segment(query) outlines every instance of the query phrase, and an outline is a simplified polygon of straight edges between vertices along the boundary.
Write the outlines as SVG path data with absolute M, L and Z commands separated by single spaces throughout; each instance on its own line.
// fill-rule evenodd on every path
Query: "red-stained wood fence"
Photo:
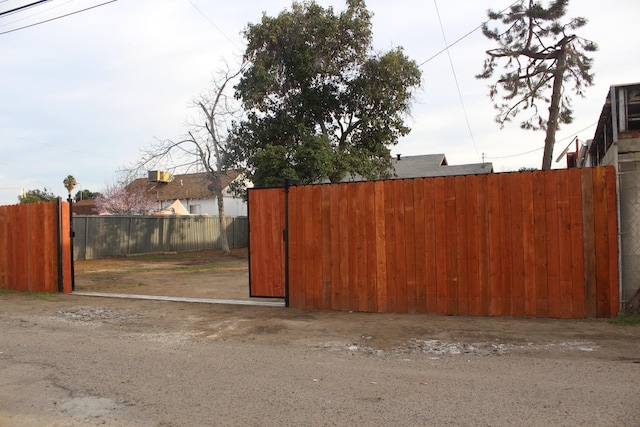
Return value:
M 249 192 L 250 287 L 252 296 L 285 297 L 290 307 L 309 309 L 371 312 L 426 313 L 453 315 L 571 318 L 612 317 L 619 312 L 616 189 L 614 168 L 598 168 L 381 181 L 290 187 L 286 198 L 284 189 L 256 189 Z M 287 224 L 288 247 L 282 237 Z
M 72 292 L 72 265 L 69 203 L 59 201 L 55 202 L 6 206 L 0 206 L 0 289 L 39 292 Z

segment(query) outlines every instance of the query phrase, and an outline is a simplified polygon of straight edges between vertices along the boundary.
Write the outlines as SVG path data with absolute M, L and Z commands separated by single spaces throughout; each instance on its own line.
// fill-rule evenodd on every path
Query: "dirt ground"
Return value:
M 511 319 L 305 311 L 278 307 L 172 302 L 70 295 L 0 293 L 0 426 L 66 426 L 353 425 L 501 425 L 640 426 L 640 326 L 617 325 L 604 320 Z M 80 291 L 248 300 L 247 251 L 235 251 L 231 257 L 207 251 L 188 254 L 162 255 L 76 262 L 76 289 Z
M 233 249 L 231 255 L 224 256 L 218 251 L 202 251 L 173 254 L 161 254 L 111 258 L 99 260 L 81 260 L 75 262 L 76 291 L 89 292 L 102 292 L 147 295 L 178 296 L 184 297 L 249 300 L 248 256 L 247 249 Z

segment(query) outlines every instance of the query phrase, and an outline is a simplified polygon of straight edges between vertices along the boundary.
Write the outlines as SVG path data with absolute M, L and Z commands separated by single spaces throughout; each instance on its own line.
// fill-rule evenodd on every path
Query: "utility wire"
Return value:
M 237 46 L 235 42 L 222 31 L 205 13 L 199 8 L 194 4 L 192 0 L 188 0 L 191 5 L 213 26 L 216 30 L 228 40 L 229 40 L 236 49 L 243 50 Z
M 469 133 L 474 150 L 478 159 L 481 159 L 475 141 L 465 106 L 457 77 L 449 48 L 447 51 L 449 61 L 456 86 L 462 108 Z M 438 7 L 437 0 L 434 0 L 434 4 L 440 27 L 445 46 L 447 46 L 447 41 L 444 29 Z
M 543 150 L 544 146 L 537 148 L 526 152 L 503 156 L 493 157 L 485 156 L 486 159 L 490 159 L 494 160 L 499 159 L 503 159 L 517 157 L 532 153 L 538 151 Z M 598 124 L 598 122 L 596 122 L 568 136 L 561 139 L 555 141 L 554 144 L 564 141 L 575 138 L 580 133 Z
M 445 47 L 417 66 L 421 67 L 427 63 L 434 59 L 444 52 L 449 50 L 449 48 L 455 45 L 472 34 L 479 29 L 483 27 L 483 25 L 487 24 L 491 20 L 486 20 L 479 25 L 462 36 L 449 45 L 445 45 Z M 499 12 L 502 13 L 509 9 L 516 4 L 523 0 L 517 0 Z
M 0 17 L 6 15 L 10 14 L 26 9 L 33 7 L 40 4 L 45 3 L 52 0 L 41 0 L 25 5 L 13 9 L 7 10 L 9 11 L 0 12 Z
M 56 20 L 70 16 L 83 12 L 103 6 L 112 3 L 116 2 L 118 0 L 111 0 L 106 2 L 96 5 L 83 9 L 77 11 L 62 15 L 49 19 L 32 24 L 10 30 L 2 32 L 0 32 L 0 35 L 11 33 L 16 31 L 28 28 Z
M 34 17 L 61 7 L 66 5 L 66 4 L 70 3 L 75 0 L 67 0 L 66 2 L 59 4 L 53 5 L 45 10 L 39 9 L 39 11 L 29 15 L 25 15 L 19 18 L 12 21 L 1 24 L 0 23 L 0 27 L 6 27 L 11 25 Z

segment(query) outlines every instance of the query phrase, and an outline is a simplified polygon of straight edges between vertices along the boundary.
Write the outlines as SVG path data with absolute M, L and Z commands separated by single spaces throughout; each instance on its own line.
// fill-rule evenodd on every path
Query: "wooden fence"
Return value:
M 184 252 L 220 248 L 220 233 L 219 218 L 215 216 L 171 216 L 165 217 L 143 216 L 86 216 L 75 215 L 73 219 L 74 239 L 74 258 L 85 260 L 144 253 L 159 252 Z M 229 248 L 244 248 L 248 246 L 248 222 L 246 217 L 225 217 Z
M 291 187 L 286 198 L 283 189 L 251 190 L 249 196 L 251 294 L 257 296 L 278 296 L 287 298 L 290 307 L 325 310 L 488 316 L 516 316 L 561 318 L 612 317 L 618 313 L 618 257 L 615 171 L 612 167 L 550 171 L 447 177 Z M 288 221 L 288 248 L 280 235 Z
M 48 203 L 28 204 L 9 206 L 0 206 L 0 289 L 39 292 L 72 292 L 72 271 L 69 203 L 63 202 L 50 202 Z

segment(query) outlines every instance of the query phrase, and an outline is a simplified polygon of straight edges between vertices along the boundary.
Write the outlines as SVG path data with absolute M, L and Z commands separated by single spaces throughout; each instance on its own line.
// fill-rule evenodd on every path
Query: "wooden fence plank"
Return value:
M 572 318 L 583 318 L 586 316 L 585 285 L 585 247 L 584 243 L 583 218 L 582 174 L 581 170 L 576 168 L 568 171 L 570 193 L 569 197 L 570 203 L 572 249 L 571 250 L 572 297 Z
M 478 256 L 479 272 L 478 276 L 480 293 L 479 296 L 480 314 L 486 316 L 490 314 L 490 247 L 489 216 L 489 183 L 487 174 L 477 176 L 478 184 L 478 192 L 477 196 L 478 204 L 478 214 L 477 221 L 479 234 L 478 237 L 479 244 L 478 249 Z
M 358 297 L 358 311 L 364 312 L 368 311 L 368 288 L 366 284 L 367 274 L 367 259 L 366 252 L 367 248 L 366 221 L 366 212 L 365 189 L 366 183 L 362 182 L 358 182 L 354 187 L 355 191 L 354 197 L 354 201 L 356 205 L 356 213 L 353 219 L 355 219 L 355 227 L 357 232 L 356 249 L 357 273 L 355 280 Z
M 404 196 L 404 227 L 405 231 L 404 242 L 405 253 L 406 289 L 404 297 L 406 301 L 406 312 L 412 314 L 416 313 L 417 302 L 416 297 L 417 292 L 416 287 L 416 212 L 414 197 L 414 180 L 402 180 Z
M 561 313 L 560 300 L 560 266 L 558 212 L 558 171 L 548 171 L 544 174 L 545 180 L 545 192 L 546 194 L 545 205 L 547 253 L 547 278 L 548 316 L 554 318 L 559 318 Z
M 582 176 L 583 233 L 584 249 L 584 264 L 585 286 L 585 317 L 592 318 L 597 316 L 597 298 L 596 291 L 597 287 L 596 268 L 596 255 L 595 228 L 595 212 L 593 186 L 593 169 L 582 169 Z
M 571 269 L 572 249 L 571 216 L 570 195 L 571 188 L 568 173 L 560 173 L 558 177 L 558 206 L 559 260 L 559 294 L 560 318 L 571 318 L 573 314 L 572 283 L 572 273 Z
M 342 242 L 343 236 L 346 232 L 341 229 L 341 217 L 343 216 L 342 207 L 342 202 L 340 198 L 340 185 L 330 185 L 330 201 L 331 211 L 330 215 L 331 229 L 331 301 L 330 306 L 332 310 L 340 310 L 341 304 L 341 292 L 343 280 L 342 277 Z
M 27 219 L 28 229 L 26 234 L 29 244 L 29 253 L 26 257 L 28 273 L 27 274 L 27 282 L 28 290 L 34 292 L 57 292 L 58 288 L 58 225 L 57 202 L 43 203 L 30 204 Z M 41 265 L 44 263 L 49 263 L 54 266 L 55 271 L 55 275 L 54 279 L 45 284 L 45 275 Z M 46 216 L 52 217 L 53 221 L 52 228 L 46 231 L 42 219 Z M 43 238 L 47 231 L 51 237 L 48 242 Z
M 514 195 L 511 186 L 511 174 L 498 174 L 500 209 L 500 257 L 501 261 L 500 278 L 500 289 L 502 306 L 500 310 L 502 316 L 513 316 L 513 296 L 512 292 L 513 282 L 513 257 L 514 253 L 512 233 L 511 199 Z
M 536 273 L 537 275 L 535 252 L 535 229 L 534 206 L 533 172 L 526 172 L 521 174 L 522 196 L 522 230 L 524 266 L 524 316 L 535 317 L 536 313 Z
M 445 183 L 444 178 L 439 177 L 434 179 L 435 190 L 434 194 L 435 206 L 435 235 L 436 257 L 436 313 L 441 314 L 448 314 L 448 309 L 447 266 L 446 240 L 448 239 L 445 218 Z
M 596 260 L 596 317 L 608 317 L 610 305 L 609 301 L 610 281 L 610 273 L 609 266 L 611 259 L 609 252 L 608 233 L 609 228 L 608 208 L 606 197 L 606 170 L 603 166 L 593 169 L 594 183 L 594 200 L 595 222 Z
M 445 229 L 446 237 L 445 241 L 446 263 L 446 280 L 447 306 L 445 314 L 454 315 L 458 315 L 458 286 L 457 243 L 457 231 L 456 208 L 457 203 L 455 189 L 455 177 L 444 177 L 445 197 L 445 201 L 444 205 L 445 215 Z
M 345 184 L 339 184 L 340 229 L 341 233 L 340 256 L 340 267 L 341 285 L 339 291 L 339 310 L 346 311 L 350 310 L 350 263 L 349 256 L 351 243 L 349 230 L 350 226 L 349 219 L 351 214 L 349 196 L 349 187 Z
M 468 212 L 467 207 L 466 177 L 461 175 L 454 178 L 455 186 L 451 189 L 455 191 L 456 212 L 455 216 L 456 222 L 456 264 L 457 275 L 456 286 L 457 304 L 456 311 L 458 315 L 469 315 L 469 286 L 468 265 L 469 251 L 467 224 L 466 216 Z
M 322 258 L 323 250 L 323 236 L 322 201 L 322 186 L 316 185 L 310 187 L 311 205 L 312 213 L 311 234 L 312 234 L 311 259 L 312 273 L 308 276 L 312 281 L 311 285 L 312 291 L 311 301 L 313 310 L 322 308 L 323 294 L 323 262 Z
M 523 185 L 522 187 L 523 174 L 519 173 L 510 173 L 508 175 L 510 182 L 510 215 L 511 234 L 510 232 L 512 267 L 510 316 L 521 317 L 525 315 L 525 263 L 523 221 Z
M 425 229 L 424 239 L 425 241 L 425 254 L 424 259 L 426 275 L 425 286 L 427 313 L 438 313 L 438 300 L 437 285 L 438 279 L 437 272 L 438 260 L 437 256 L 436 231 L 437 226 L 436 221 L 436 196 L 435 198 L 436 183 L 436 179 L 423 179 L 424 191 Z
M 396 273 L 397 277 L 396 286 L 396 313 L 408 313 L 407 288 L 407 273 L 406 237 L 406 216 L 405 209 L 404 184 L 403 180 L 394 180 L 394 190 L 396 198 L 396 210 L 395 214 L 396 226 L 395 243 L 396 253 L 396 264 L 397 268 Z
M 479 235 L 479 226 L 478 222 L 479 218 L 478 195 L 479 189 L 478 183 L 479 181 L 476 176 L 465 177 L 464 185 L 466 192 L 466 211 L 462 213 L 466 223 L 467 272 L 468 315 L 477 316 L 481 315 L 480 280 L 480 255 L 481 247 Z
M 427 244 L 425 212 L 424 187 L 425 179 L 417 179 L 413 181 L 413 189 L 415 228 L 415 297 L 416 299 L 415 312 L 422 314 L 427 313 L 427 264 L 426 260 Z
M 304 249 L 304 236 L 305 230 L 303 209 L 304 197 L 304 190 L 300 187 L 291 187 L 289 190 L 289 230 L 288 235 L 289 243 L 289 303 L 292 308 L 304 308 L 305 299 L 304 290 L 304 264 L 305 258 Z
M 489 240 L 489 315 L 494 316 L 499 316 L 503 315 L 502 293 L 502 283 L 501 279 L 502 269 L 502 240 L 500 200 L 500 187 L 501 183 L 498 174 L 489 176 L 487 181 L 488 195 L 488 216 Z
M 535 317 L 548 317 L 548 299 L 547 276 L 547 247 L 546 243 L 547 237 L 546 208 L 545 174 L 541 172 L 534 172 L 533 177 L 534 221 L 534 235 L 536 279 L 536 306 Z
M 365 273 L 366 311 L 371 312 L 377 312 L 377 291 L 376 287 L 377 253 L 376 247 L 377 243 L 376 233 L 378 218 L 376 217 L 375 194 L 375 186 L 374 182 L 368 182 L 363 186 L 364 198 L 364 216 L 363 218 L 366 238 L 365 247 Z
M 386 254 L 385 252 L 386 263 L 387 279 L 384 292 L 385 300 L 386 312 L 396 312 L 396 295 L 397 273 L 397 261 L 395 240 L 396 228 L 396 221 L 395 217 L 396 205 L 393 181 L 384 181 L 385 211 L 385 235 L 386 239 L 385 246 Z
M 386 297 L 387 276 L 386 245 L 385 225 L 386 221 L 385 214 L 385 205 L 384 184 L 381 180 L 374 182 L 374 201 L 375 217 L 376 221 L 375 226 L 375 249 L 376 265 L 375 298 L 375 303 L 377 307 L 376 312 L 387 312 Z
M 331 191 L 332 187 L 329 185 L 323 185 L 321 188 L 321 208 L 320 219 L 321 223 L 322 269 L 322 287 L 320 304 L 319 309 L 327 310 L 331 309 L 332 289 L 332 246 L 334 237 L 332 233 L 332 219 L 333 215 L 331 201 Z

